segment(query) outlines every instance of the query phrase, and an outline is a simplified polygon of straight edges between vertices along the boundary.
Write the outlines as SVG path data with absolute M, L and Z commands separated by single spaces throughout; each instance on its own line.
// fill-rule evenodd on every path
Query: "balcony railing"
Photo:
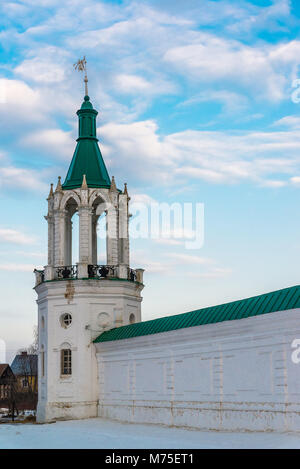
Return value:
M 59 279 L 73 279 L 77 278 L 78 273 L 78 269 L 77 265 L 72 265 L 68 266 L 64 266 L 55 268 L 56 278 Z
M 127 273 L 123 271 L 121 275 L 120 274 L 118 266 L 114 265 L 107 265 L 89 264 L 87 271 L 87 277 L 90 279 L 103 279 L 116 278 L 126 279 L 133 282 L 142 282 L 135 269 L 128 268 Z M 56 267 L 52 268 L 52 275 L 48 276 L 47 280 L 59 280 L 78 279 L 78 265 L 69 265 L 65 266 Z M 45 280 L 45 270 L 35 270 L 36 280 L 36 285 L 43 283 Z
M 128 268 L 128 280 L 133 281 L 137 281 L 137 275 L 136 270 Z
M 92 265 L 88 265 L 88 277 L 91 278 L 103 278 L 116 277 L 118 276 L 117 267 L 118 266 L 110 265 L 98 265 L 94 264 Z

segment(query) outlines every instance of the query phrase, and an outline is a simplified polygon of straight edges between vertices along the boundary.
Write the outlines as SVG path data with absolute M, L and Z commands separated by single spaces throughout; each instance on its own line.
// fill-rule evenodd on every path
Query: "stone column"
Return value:
M 49 281 L 49 280 L 53 280 L 55 277 L 54 273 L 54 269 L 53 266 L 49 265 L 46 265 L 44 271 L 44 280 Z
M 120 264 L 125 264 L 123 265 L 129 266 L 129 225 L 128 220 L 129 222 L 128 213 L 128 196 L 122 193 L 119 197 L 119 260 Z
M 107 265 L 119 265 L 118 240 L 118 210 L 114 207 L 112 207 L 107 210 L 107 216 L 106 214 L 107 222 L 106 224 L 107 228 L 107 257 Z
M 118 269 L 118 276 L 119 278 L 128 279 L 128 266 L 127 266 L 123 264 L 119 264 Z
M 96 264 L 98 263 L 97 258 L 97 230 L 98 218 L 99 218 L 97 215 L 93 214 L 92 219 L 92 264 Z
M 88 264 L 92 264 L 92 210 L 87 206 L 80 206 L 79 209 L 79 251 L 78 274 L 78 278 L 83 278 L 88 276 Z
M 65 266 L 65 218 L 66 214 L 65 210 L 59 210 L 59 209 L 54 212 L 54 266 Z
M 141 283 L 142 285 L 143 283 L 143 279 L 144 269 L 138 268 L 140 269 L 136 269 L 136 278 L 137 282 Z
M 72 221 L 69 213 L 67 213 L 65 219 L 65 259 L 66 265 L 72 265 Z
M 54 265 L 54 219 L 53 215 L 48 214 L 45 218 L 47 220 L 48 226 L 48 265 Z

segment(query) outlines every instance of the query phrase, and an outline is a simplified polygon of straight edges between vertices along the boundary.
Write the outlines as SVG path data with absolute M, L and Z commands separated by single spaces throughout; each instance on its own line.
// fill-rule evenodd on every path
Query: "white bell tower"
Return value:
M 141 292 L 143 288 L 143 269 L 130 269 L 128 227 L 129 216 L 128 209 L 129 198 L 126 183 L 123 191 L 117 189 L 114 178 L 110 181 L 98 144 L 96 133 L 96 121 L 97 111 L 93 109 L 90 99 L 86 94 L 81 108 L 77 113 L 79 120 L 79 135 L 76 148 L 64 184 L 59 180 L 54 192 L 52 184 L 48 198 L 48 213 L 46 217 L 48 224 L 48 264 L 43 271 L 35 271 L 36 279 L 35 289 L 37 293 L 39 343 L 38 398 L 37 421 L 42 422 L 64 419 L 87 418 L 97 416 L 98 395 L 96 358 L 93 340 L 104 330 L 141 321 Z M 98 260 L 97 247 L 97 228 L 98 220 L 101 215 L 106 216 L 106 262 L 100 264 Z M 79 217 L 79 262 L 72 266 L 72 217 Z

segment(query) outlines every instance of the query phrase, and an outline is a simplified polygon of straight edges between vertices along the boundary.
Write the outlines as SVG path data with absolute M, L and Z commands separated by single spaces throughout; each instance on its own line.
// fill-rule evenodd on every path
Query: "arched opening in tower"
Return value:
M 67 202 L 65 206 L 65 262 L 66 265 L 74 265 L 78 262 L 79 258 L 79 224 L 78 209 L 77 202 L 71 197 Z
M 107 262 L 106 238 L 106 234 L 107 230 L 106 225 L 106 215 L 107 214 L 103 213 L 99 216 L 98 220 L 97 231 L 97 246 L 98 244 L 97 255 L 98 256 L 97 263 L 100 264 L 106 264 Z
M 73 215 L 72 220 L 72 265 L 75 265 L 79 260 L 79 218 L 77 210 Z
M 107 264 L 107 242 L 106 244 L 107 236 L 106 205 L 104 201 L 98 196 L 93 203 L 92 228 L 92 256 L 93 264 Z

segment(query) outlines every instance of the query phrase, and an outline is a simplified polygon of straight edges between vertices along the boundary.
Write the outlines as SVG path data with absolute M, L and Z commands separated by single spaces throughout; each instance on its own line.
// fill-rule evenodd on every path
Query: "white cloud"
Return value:
M 58 156 L 70 160 L 74 151 L 76 145 L 76 141 L 72 137 L 70 132 L 63 131 L 60 129 L 47 129 L 41 130 L 28 134 L 21 139 L 19 143 L 23 146 L 40 149 L 40 151 L 44 153 L 46 152 L 51 154 L 54 159 Z
M 137 268 L 142 265 L 144 270 L 150 273 L 156 273 L 167 274 L 169 270 L 169 265 L 161 260 L 156 260 L 153 256 L 149 256 L 149 253 L 145 251 L 140 249 L 141 250 L 132 250 L 130 254 L 131 260 L 131 265 Z
M 223 113 L 235 114 L 240 113 L 246 109 L 248 105 L 248 99 L 244 96 L 240 94 L 231 91 L 225 90 L 213 90 L 208 89 L 198 94 L 193 96 L 182 102 L 178 106 L 179 108 L 197 104 L 199 103 L 212 101 L 215 102 L 220 102 L 223 108 Z
M 224 277 L 233 271 L 229 268 L 219 267 L 214 259 L 199 256 L 173 252 L 165 252 L 163 256 L 160 257 L 160 260 L 156 260 L 153 256 L 149 258 L 148 253 L 141 250 L 131 252 L 133 265 L 138 266 L 143 265 L 145 269 L 146 273 L 157 273 L 176 276 L 177 275 L 182 275 L 182 268 L 184 267 L 185 275 L 191 277 L 205 277 L 210 278 Z
M 62 82 L 65 77 L 65 68 L 59 64 L 54 62 L 50 62 L 45 59 L 40 59 L 40 57 L 36 57 L 34 58 L 23 61 L 20 65 L 16 67 L 15 72 L 24 78 L 29 80 L 38 82 L 43 83 L 55 83 Z
M 40 252 L 22 251 L 17 251 L 16 254 L 19 255 L 27 257 L 33 257 L 40 258 L 44 259 L 46 255 L 46 253 Z
M 166 274 L 170 273 L 169 266 L 160 261 L 149 260 L 143 259 L 143 265 L 146 272 L 151 273 L 155 273 Z M 141 258 L 139 261 L 135 263 L 138 267 L 141 263 Z
M 0 81 L 0 88 L 2 91 L 3 98 L 0 107 L 0 114 L 7 119 L 10 114 L 10 109 L 16 123 L 20 118 L 26 122 L 26 120 L 32 120 L 37 121 L 41 119 L 43 107 L 41 105 L 41 96 L 39 91 L 34 90 L 23 81 L 1 78 Z M 3 123 L 5 126 L 5 119 L 3 119 Z
M 279 188 L 283 187 L 287 185 L 287 182 L 279 180 L 269 180 L 261 182 L 261 186 L 265 187 L 274 188 Z
M 197 278 L 223 278 L 232 273 L 232 269 L 228 268 L 214 268 L 210 270 L 205 272 L 187 272 L 186 276 L 190 277 Z
M 149 92 L 152 88 L 152 84 L 141 76 L 124 74 L 120 74 L 115 77 L 115 85 L 118 91 L 126 93 L 132 93 L 134 94 L 142 92 Z
M 94 49 L 100 47 L 106 47 L 110 50 L 116 47 L 120 48 L 118 52 L 121 53 L 132 51 L 133 46 L 135 48 L 146 42 L 152 36 L 153 41 L 157 40 L 156 33 L 161 27 L 153 19 L 140 15 L 135 17 L 128 17 L 111 25 L 100 29 L 90 30 L 81 33 L 76 37 L 68 40 L 68 46 L 75 48 L 80 47 L 87 50 Z
M 110 123 L 103 126 L 99 131 L 103 137 L 101 146 L 105 160 L 108 161 L 111 167 L 111 172 L 117 172 L 121 175 L 133 173 L 137 178 L 140 174 L 144 179 L 152 180 L 160 173 L 160 183 L 170 176 L 165 170 L 173 163 L 167 151 L 164 151 L 164 142 L 160 140 L 157 134 L 158 126 L 154 121 L 148 121 L 136 122 L 129 124 L 122 124 Z M 113 156 L 117 154 L 121 157 L 116 160 Z M 131 171 L 127 170 L 131 167 Z
M 184 166 L 186 167 L 176 169 L 176 174 L 180 177 L 181 175 L 190 178 L 197 179 L 201 179 L 214 183 L 226 183 L 227 178 L 226 175 L 214 170 L 201 168 L 190 166 Z
M 178 72 L 189 78 L 203 82 L 218 82 L 226 80 L 245 88 L 261 99 L 268 99 L 275 101 L 290 98 L 286 93 L 286 87 L 290 86 L 292 74 L 299 63 L 300 41 L 291 41 L 283 44 L 251 46 L 243 44 L 235 40 L 221 38 L 211 34 L 201 32 L 188 44 L 169 48 L 165 53 L 163 58 L 165 62 L 174 66 Z
M 0 79 L 0 107 L 1 127 L 0 132 L 3 140 L 8 136 L 12 136 L 11 147 L 26 136 L 24 142 L 30 138 L 28 135 L 32 133 L 39 133 L 44 132 L 45 127 L 57 127 L 56 118 L 63 114 L 65 122 L 69 119 L 72 124 L 76 125 L 76 110 L 80 105 L 80 100 L 76 103 L 70 93 L 64 89 L 64 84 L 56 87 L 50 86 L 50 82 L 45 86 L 30 86 L 23 81 L 11 79 Z M 63 131 L 57 130 L 57 137 L 62 141 Z M 65 132 L 65 138 L 63 142 L 65 144 L 69 132 Z M 46 138 L 49 135 L 44 134 Z
M 237 133 L 216 131 L 187 130 L 162 137 L 158 137 L 158 127 L 154 121 L 142 121 L 129 124 L 108 124 L 102 127 L 101 131 L 105 144 L 103 148 L 104 157 L 108 157 L 114 172 L 119 174 L 132 173 L 136 178 L 158 184 L 166 183 L 175 184 L 179 181 L 183 184 L 189 180 L 205 180 L 216 184 L 237 183 L 244 181 L 254 182 L 259 185 L 283 186 L 287 176 L 292 177 L 300 171 L 300 135 L 298 131 L 241 132 Z M 117 161 L 112 156 L 116 154 L 120 155 Z
M 286 116 L 276 121 L 273 125 L 274 126 L 282 126 L 287 127 L 293 129 L 299 129 L 300 127 L 300 117 L 296 116 Z
M 8 166 L 6 167 L 0 167 L 0 188 L 10 189 L 17 190 L 26 190 L 42 192 L 46 192 L 48 188 L 48 185 L 44 183 L 41 176 L 42 172 L 39 172 L 35 170 L 13 167 L 15 166 Z
M 37 6 L 35 0 L 26 0 L 26 3 L 33 7 L 29 10 L 36 13 L 41 7 L 43 18 L 38 23 L 31 26 L 23 33 L 26 39 L 31 38 L 37 38 L 53 34 L 58 35 L 61 33 L 66 34 L 67 32 L 80 31 L 97 27 L 109 22 L 115 21 L 124 15 L 118 5 L 111 5 L 95 0 L 70 0 L 63 2 L 59 0 L 40 0 Z
M 28 235 L 19 231 L 12 229 L 0 228 L 0 241 L 3 242 L 17 244 L 23 245 L 27 245 L 34 244 L 36 241 L 36 237 Z
M 87 48 L 91 88 L 101 104 L 105 118 L 115 121 L 101 126 L 99 132 L 104 159 L 116 176 L 130 173 L 144 181 L 160 184 L 186 183 L 189 179 L 193 181 L 204 180 L 218 184 L 251 181 L 259 185 L 278 187 L 286 184 L 285 178 L 298 174 L 300 141 L 295 132 L 207 132 L 195 130 L 186 130 L 161 136 L 157 123 L 152 119 L 132 122 L 147 108 L 155 95 L 175 92 L 174 81 L 182 75 L 196 84 L 198 92 L 192 86 L 192 96 L 188 96 L 187 90 L 181 90 L 183 101 L 179 110 L 185 105 L 212 100 L 220 102 L 225 113 L 240 113 L 252 102 L 243 96 L 243 91 L 266 99 L 281 100 L 300 59 L 300 41 L 292 41 L 275 45 L 264 42 L 248 45 L 238 40 L 225 38 L 219 33 L 208 33 L 196 27 L 200 22 L 211 24 L 224 18 L 235 23 L 259 16 L 262 25 L 271 19 L 290 14 L 287 1 L 284 6 L 276 2 L 275 8 L 264 9 L 245 4 L 237 6 L 222 0 L 218 6 L 211 2 L 194 2 L 191 11 L 184 11 L 183 5 L 139 6 L 132 2 L 124 7 L 119 5 L 113 6 L 87 0 L 81 10 L 72 15 L 74 2 L 50 3 L 56 9 L 35 27 L 35 23 L 17 38 L 24 46 L 23 61 L 13 69 L 15 75 L 31 83 L 13 79 L 0 79 L 0 88 L 6 89 L 6 104 L 0 108 L 3 119 L 2 132 L 18 132 L 19 148 L 34 149 L 63 158 L 71 158 L 75 145 L 71 132 L 60 130 L 55 120 L 61 114 L 76 126 L 74 85 L 79 88 L 75 99 L 80 96 L 80 76 L 72 72 L 72 64 L 80 52 Z M 8 186 L 15 176 L 23 187 L 27 187 L 34 182 L 29 171 L 8 165 L 0 170 L 0 182 Z M 49 33 L 64 34 L 63 44 L 51 46 L 40 38 Z M 295 119 L 279 123 L 292 130 L 298 128 Z M 127 95 L 120 104 L 114 96 L 118 91 Z M 199 91 L 202 82 L 212 83 L 206 92 Z M 27 1 L 26 5 L 32 7 L 34 2 Z M 96 13 L 91 20 L 91 12 Z M 31 121 L 31 129 L 26 128 Z
M 127 94 L 131 94 L 137 98 L 141 94 L 145 100 L 145 96 L 153 96 L 163 94 L 174 93 L 176 89 L 172 83 L 162 79 L 158 77 L 153 77 L 151 81 L 148 80 L 141 76 L 130 74 L 119 74 L 114 77 L 114 87 L 116 92 L 121 93 Z
M 19 271 L 20 272 L 33 272 L 36 267 L 32 264 L 23 264 L 11 263 L 7 263 L 5 264 L 0 264 L 0 270 L 15 272 Z
M 183 241 L 171 238 L 160 238 L 152 240 L 156 243 L 171 246 L 177 246 L 184 245 L 185 241 Z
M 236 33 L 240 27 L 242 32 L 255 28 L 274 28 L 277 21 L 279 28 L 282 21 L 290 18 L 291 12 L 289 0 L 278 0 L 268 7 L 259 7 L 245 2 L 233 5 L 230 1 L 211 2 L 206 0 L 193 2 L 185 9 L 182 2 L 164 3 L 159 2 L 150 6 L 144 3 L 129 2 L 125 5 L 113 5 L 91 0 L 86 0 L 83 5 L 70 1 L 61 3 L 54 1 L 50 3 L 53 8 L 43 15 L 43 19 L 37 24 L 31 26 L 22 34 L 15 32 L 16 39 L 26 50 L 25 60 L 14 70 L 29 81 L 34 80 L 39 83 L 60 82 L 71 75 L 66 72 L 66 67 L 71 67 L 70 59 L 77 53 L 87 53 L 95 77 L 100 73 L 103 87 L 108 72 L 124 93 L 140 95 L 145 92 L 153 95 L 175 91 L 169 68 L 170 63 L 177 67 L 179 73 L 196 78 L 197 82 L 220 81 L 228 78 L 236 84 L 241 83 L 261 96 L 267 96 L 271 99 L 282 99 L 286 80 L 299 61 L 299 41 L 292 41 L 274 46 L 263 42 L 253 45 L 247 45 L 237 40 L 223 38 L 219 27 L 216 33 L 206 33 L 203 28 L 197 28 L 200 24 L 223 25 L 227 31 L 231 25 Z M 48 46 L 43 36 L 54 34 L 53 45 L 63 38 L 63 46 Z M 109 59 L 109 67 L 102 64 Z M 27 2 L 28 6 L 33 7 L 33 3 Z
M 164 245 L 171 246 L 185 246 L 188 241 L 197 239 L 197 234 L 195 230 L 189 229 L 185 227 L 180 228 L 170 227 L 170 230 L 163 230 L 159 229 L 159 238 L 152 238 L 153 242 Z M 185 260 L 192 260 L 191 256 L 185 256 Z M 202 258 L 197 258 L 196 263 L 200 263 Z M 177 254 L 171 255 L 176 258 Z
M 131 203 L 137 204 L 141 204 L 150 205 L 157 202 L 156 200 L 147 194 L 143 193 L 133 193 L 135 194 L 130 194 L 131 199 Z
M 170 258 L 176 262 L 177 264 L 196 265 L 209 265 L 215 262 L 213 259 L 208 258 L 195 255 L 190 255 L 179 253 L 167 253 L 166 256 Z
M 61 1 L 59 0 L 40 0 L 38 4 L 42 7 L 53 7 L 59 5 L 61 5 Z M 23 4 L 31 6 L 36 7 L 36 0 L 21 0 L 21 1 Z
M 300 176 L 295 176 L 291 178 L 290 179 L 290 180 L 293 185 L 300 186 Z
M 286 31 L 288 23 L 291 21 L 291 4 L 290 0 L 273 0 L 271 5 L 261 7 L 253 5 L 249 3 L 242 5 L 245 7 L 240 9 L 241 14 L 237 21 L 227 26 L 228 30 L 235 33 L 238 32 L 244 36 L 249 31 L 265 30 L 272 31 L 276 31 L 281 30 Z

